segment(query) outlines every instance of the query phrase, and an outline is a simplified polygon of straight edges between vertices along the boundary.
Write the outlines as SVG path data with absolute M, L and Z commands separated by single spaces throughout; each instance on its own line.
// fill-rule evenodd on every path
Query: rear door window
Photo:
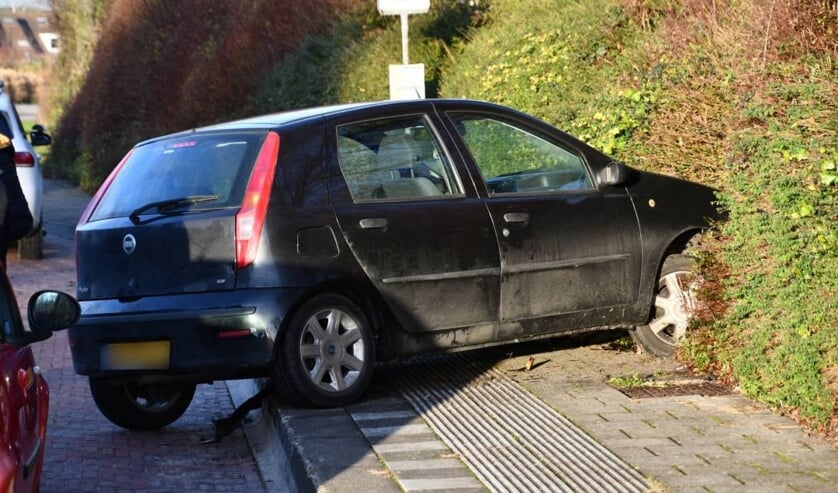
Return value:
M 124 217 L 152 204 L 170 201 L 176 205 L 166 207 L 180 213 L 239 206 L 254 162 L 265 136 L 264 132 L 238 132 L 234 133 L 193 135 L 154 142 L 136 147 L 108 189 L 91 217 L 92 221 L 116 217 Z
M 462 193 L 460 184 L 442 147 L 424 116 L 414 115 L 344 125 L 338 128 L 338 162 L 355 202 L 383 200 L 408 200 L 458 195 Z

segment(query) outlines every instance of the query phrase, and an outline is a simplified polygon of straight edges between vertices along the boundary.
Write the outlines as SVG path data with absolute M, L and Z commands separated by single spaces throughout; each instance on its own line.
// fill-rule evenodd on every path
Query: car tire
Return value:
M 43 230 L 39 227 L 37 230 L 19 240 L 17 245 L 18 253 L 18 257 L 22 259 L 38 260 L 43 258 Z
M 687 334 L 691 312 L 694 308 L 696 285 L 691 258 L 683 255 L 669 255 L 662 265 L 656 288 L 650 321 L 645 325 L 636 327 L 632 334 L 635 341 L 646 352 L 656 356 L 671 357 L 683 342 Z
M 154 430 L 167 426 L 182 416 L 192 401 L 196 386 L 195 384 L 173 384 L 141 385 L 135 382 L 122 382 L 116 383 L 105 378 L 89 377 L 89 386 L 94 400 L 101 413 L 114 424 L 130 430 Z
M 367 388 L 371 379 L 375 362 L 374 338 L 367 317 L 354 303 L 345 297 L 333 294 L 320 294 L 305 303 L 294 314 L 290 323 L 277 341 L 272 374 L 272 380 L 281 397 L 297 404 L 316 407 L 340 407 L 357 400 Z

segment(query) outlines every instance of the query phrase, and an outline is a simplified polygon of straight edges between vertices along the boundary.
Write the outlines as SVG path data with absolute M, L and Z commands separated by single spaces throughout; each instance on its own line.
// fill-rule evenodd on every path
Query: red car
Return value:
M 2 323 L 0 330 L 0 417 L 0 492 L 38 492 L 41 469 L 43 461 L 49 397 L 48 386 L 36 364 L 29 344 L 49 338 L 54 331 L 63 329 L 76 322 L 80 313 L 79 305 L 70 295 L 55 291 L 42 291 L 32 295 L 28 305 L 29 331 L 24 327 L 14 294 L 4 270 L 0 267 L 0 319 Z

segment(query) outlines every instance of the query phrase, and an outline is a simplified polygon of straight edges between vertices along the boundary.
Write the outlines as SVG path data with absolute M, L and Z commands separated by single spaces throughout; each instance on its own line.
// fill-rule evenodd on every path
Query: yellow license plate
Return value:
M 101 361 L 103 369 L 124 370 L 167 369 L 170 363 L 170 355 L 171 345 L 170 341 L 149 341 L 145 342 L 117 343 L 103 345 L 101 352 Z

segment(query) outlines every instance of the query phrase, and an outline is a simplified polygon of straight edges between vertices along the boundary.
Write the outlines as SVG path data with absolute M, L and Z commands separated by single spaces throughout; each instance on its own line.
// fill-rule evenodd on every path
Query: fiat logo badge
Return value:
M 122 246 L 123 250 L 126 254 L 131 254 L 135 251 L 137 243 L 136 242 L 136 238 L 131 234 L 126 234 L 123 238 L 122 242 Z

